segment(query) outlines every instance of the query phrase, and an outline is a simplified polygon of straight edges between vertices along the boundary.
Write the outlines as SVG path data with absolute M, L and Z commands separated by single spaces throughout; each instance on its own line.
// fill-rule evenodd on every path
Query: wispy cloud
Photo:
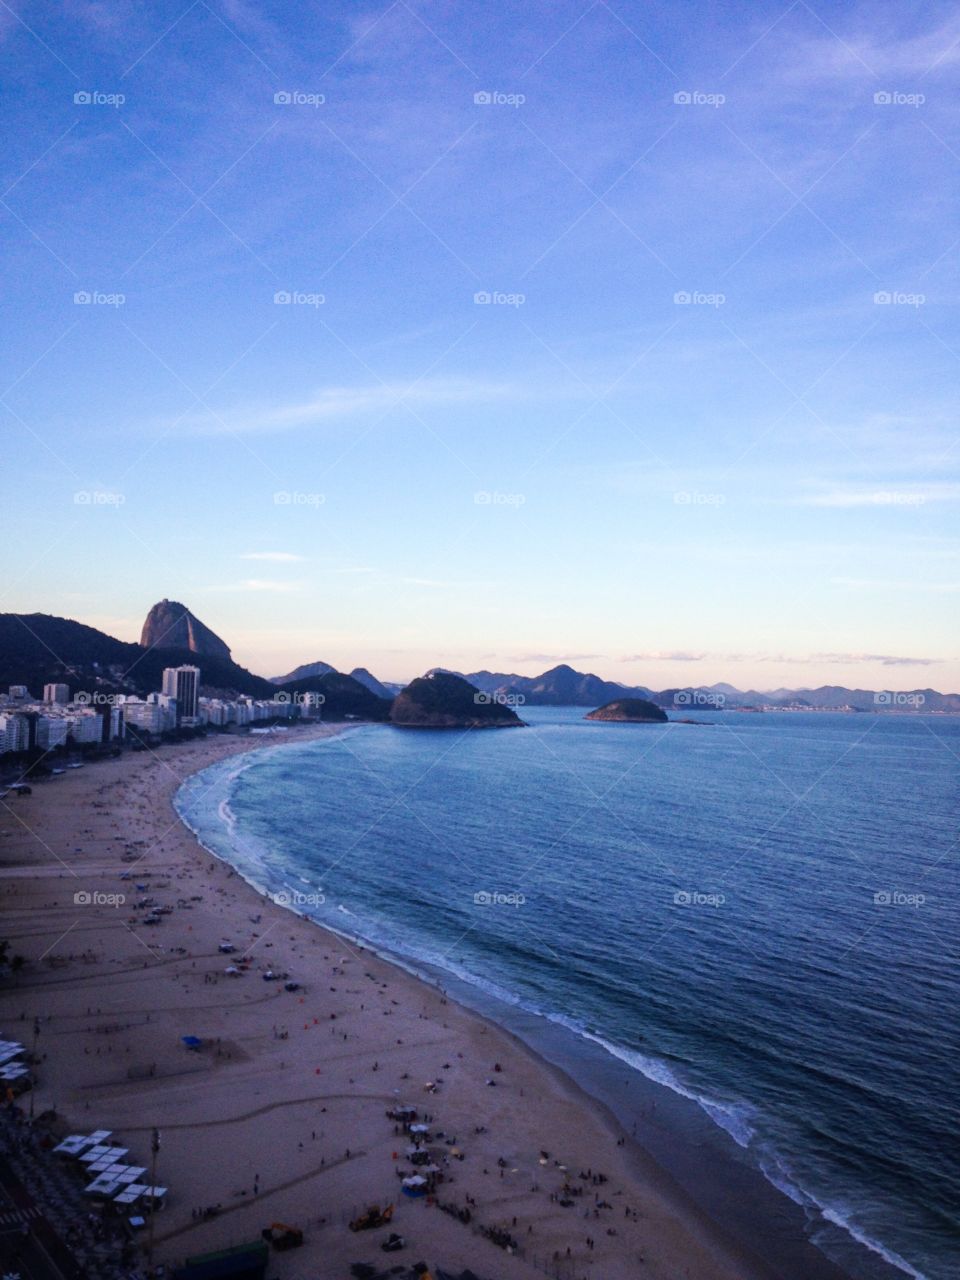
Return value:
M 673 651 L 656 651 L 626 656 L 618 660 L 625 662 L 652 661 L 683 662 L 697 662 L 705 660 L 709 655 L 703 652 Z
M 897 485 L 886 487 L 846 487 L 789 499 L 787 505 L 847 509 L 878 507 L 919 507 L 931 503 L 954 502 L 960 500 L 960 484 L 943 483 L 923 486 Z
M 273 580 L 255 579 L 247 579 L 236 583 L 211 586 L 207 590 L 223 592 L 266 592 L 289 593 L 301 590 L 303 585 L 301 582 L 282 582 Z
M 744 663 L 784 664 L 791 665 L 830 664 L 850 665 L 855 664 L 878 664 L 886 666 L 929 666 L 944 662 L 941 658 L 901 656 L 885 654 L 847 652 L 817 653 L 806 655 L 788 655 L 781 653 L 707 653 L 663 652 L 634 654 L 623 657 L 619 661 L 630 663 L 646 661 L 687 662 L 706 662 L 727 664 Z
M 915 591 L 950 594 L 960 592 L 960 582 L 931 582 L 918 579 L 876 579 L 849 577 L 834 577 L 830 579 L 832 585 L 852 590 L 861 590 L 880 591 L 887 593 Z
M 243 560 L 282 563 L 290 563 L 303 562 L 306 558 L 295 553 L 281 552 L 249 552 L 241 554 L 239 558 Z
M 863 653 L 826 653 L 813 655 L 810 661 L 820 661 L 839 664 L 878 663 L 884 666 L 929 666 L 939 664 L 943 659 L 920 657 L 897 656 L 881 654 Z
M 395 408 L 401 409 L 405 404 L 418 407 L 479 403 L 505 398 L 514 393 L 506 385 L 469 379 L 423 379 L 407 383 L 397 382 L 356 386 L 340 386 L 322 389 L 307 400 L 248 408 L 214 408 L 212 412 L 188 415 L 169 425 L 169 429 L 182 432 L 206 434 L 275 432 L 322 425 L 368 413 L 386 413 Z
M 600 660 L 604 655 L 597 653 L 566 653 L 558 654 L 536 652 L 512 655 L 503 658 L 503 662 L 516 664 L 537 663 L 548 665 L 566 664 L 574 662 Z

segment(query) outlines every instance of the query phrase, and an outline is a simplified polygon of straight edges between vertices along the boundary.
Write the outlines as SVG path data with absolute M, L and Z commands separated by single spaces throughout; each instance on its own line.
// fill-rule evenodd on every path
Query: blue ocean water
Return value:
M 960 1276 L 960 968 L 957 883 L 960 721 L 926 716 L 704 713 L 705 725 L 637 726 L 586 722 L 580 709 L 524 708 L 528 729 L 465 733 L 364 726 L 336 738 L 233 758 L 188 780 L 178 795 L 178 810 L 204 843 L 264 890 L 285 892 L 319 921 L 553 1019 L 697 1103 L 779 1188 L 805 1207 L 810 1237 L 852 1272 L 868 1277 L 872 1258 L 927 1280 Z

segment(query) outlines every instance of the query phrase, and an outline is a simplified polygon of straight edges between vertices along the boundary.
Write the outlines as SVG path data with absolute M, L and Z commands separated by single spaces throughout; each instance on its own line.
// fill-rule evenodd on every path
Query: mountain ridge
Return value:
M 185 663 L 201 665 L 203 690 L 213 695 L 234 693 L 269 698 L 286 685 L 290 692 L 326 675 L 341 675 L 325 661 L 301 665 L 284 677 L 262 678 L 227 658 L 175 646 L 143 645 L 121 641 L 82 622 L 41 613 L 28 614 L 0 613 L 0 688 L 23 683 L 37 696 L 46 682 L 65 680 L 74 689 L 98 689 L 143 694 L 160 688 L 163 667 Z M 497 696 L 502 705 L 584 706 L 592 709 L 622 698 L 644 698 L 663 708 L 689 710 L 778 707 L 890 712 L 913 711 L 960 714 L 960 693 L 943 693 L 932 688 L 878 691 L 827 684 L 813 688 L 742 691 L 723 681 L 710 685 L 685 685 L 658 691 L 607 680 L 562 663 L 535 677 L 484 670 L 466 674 L 435 667 L 428 673 L 445 672 L 467 680 L 479 692 Z M 356 688 L 362 688 L 379 700 L 388 701 L 407 686 L 381 681 L 364 667 L 355 667 L 348 677 L 358 687 L 343 692 L 347 704 L 361 697 Z M 206 634 L 229 655 L 229 647 L 179 602 L 159 602 L 193 620 L 186 634 L 195 642 Z

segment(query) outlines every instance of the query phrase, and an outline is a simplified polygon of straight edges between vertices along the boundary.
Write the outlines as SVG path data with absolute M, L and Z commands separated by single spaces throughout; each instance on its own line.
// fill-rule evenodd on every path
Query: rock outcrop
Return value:
M 663 723 L 669 720 L 664 711 L 649 700 L 640 698 L 624 698 L 612 701 L 588 713 L 585 718 L 589 720 L 628 723 Z
M 505 705 L 494 695 L 483 693 L 459 676 L 444 672 L 434 672 L 411 682 L 393 701 L 390 714 L 391 723 L 399 727 L 436 728 L 489 728 L 522 726 L 523 722 L 509 706 Z
M 150 649 L 170 649 L 187 650 L 196 654 L 230 661 L 231 652 L 229 646 L 192 614 L 188 608 L 181 603 L 164 599 L 151 608 L 143 625 L 140 642 L 142 647 Z

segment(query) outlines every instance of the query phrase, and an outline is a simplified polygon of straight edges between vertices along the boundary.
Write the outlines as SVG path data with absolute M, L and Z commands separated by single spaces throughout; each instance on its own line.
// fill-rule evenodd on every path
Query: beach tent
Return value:
M 113 1194 L 117 1190 L 118 1184 L 115 1178 L 111 1175 L 104 1173 L 99 1175 L 96 1179 L 85 1187 L 84 1194 L 94 1196 L 108 1196 Z
M 55 1153 L 74 1156 L 79 1156 L 85 1149 L 101 1145 L 110 1137 L 112 1131 L 104 1130 L 99 1130 L 88 1136 L 80 1135 L 71 1135 L 66 1138 L 54 1149 Z
M 139 1186 L 126 1184 L 117 1184 L 121 1188 L 114 1197 L 114 1203 L 125 1206 L 134 1204 L 141 1195 L 143 1188 Z
M 66 1138 L 53 1149 L 55 1154 L 71 1156 L 76 1156 L 80 1154 L 88 1144 L 89 1140 L 81 1135 L 73 1135 Z
M 108 1163 L 113 1163 L 121 1159 L 128 1152 L 127 1148 L 112 1147 L 101 1145 L 80 1154 L 79 1158 L 82 1163 L 92 1165 L 107 1158 Z
M 427 1180 L 419 1175 L 415 1175 L 402 1179 L 402 1190 L 405 1195 L 412 1197 L 423 1196 L 426 1192 Z
M 89 1163 L 101 1159 L 110 1150 L 109 1146 L 101 1143 L 82 1151 L 79 1156 L 80 1160 L 85 1163 Z

